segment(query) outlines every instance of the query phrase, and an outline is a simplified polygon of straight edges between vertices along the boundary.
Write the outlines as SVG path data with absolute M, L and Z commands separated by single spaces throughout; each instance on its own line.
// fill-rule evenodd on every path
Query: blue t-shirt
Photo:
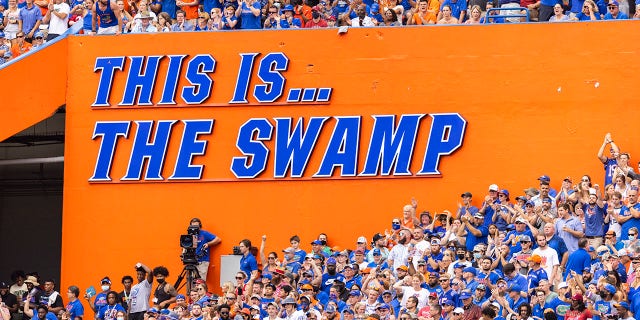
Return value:
M 322 274 L 322 280 L 320 290 L 324 292 L 328 295 L 331 287 L 336 279 L 340 281 L 344 281 L 344 276 L 341 274 L 336 272 L 334 275 L 331 275 L 326 272 Z
M 594 309 L 604 315 L 607 314 L 611 314 L 612 310 L 613 310 L 612 305 L 612 301 L 606 302 L 608 301 L 600 300 L 594 303 Z M 594 313 L 593 314 L 592 319 L 595 320 L 601 320 L 602 318 Z
M 112 306 L 107 305 L 102 307 L 99 311 L 97 317 L 98 319 L 105 320 L 115 320 L 117 312 L 120 311 L 126 312 L 124 308 L 120 304 L 116 304 Z
M 442 4 L 440 8 L 441 12 L 444 5 L 448 5 L 451 6 L 452 11 L 451 15 L 456 18 L 459 19 L 462 11 L 466 11 L 467 7 L 467 1 L 465 0 L 458 0 L 454 2 L 454 0 L 445 0 Z M 485 213 L 486 215 L 486 210 Z
M 510 253 L 514 253 L 522 251 L 522 248 L 520 242 L 521 237 L 525 235 L 530 236 L 528 237 L 532 240 L 532 244 L 536 242 L 532 239 L 536 239 L 535 238 L 532 233 L 528 228 L 521 232 L 519 232 L 515 230 L 508 232 L 505 237 L 505 241 L 510 240 L 512 236 L 515 240 L 515 246 L 514 244 L 513 246 L 511 241 L 509 241 L 510 249 Z M 534 249 L 533 245 L 531 249 Z
M 548 280 L 548 276 L 546 270 L 545 272 L 544 268 L 539 268 L 538 270 L 530 269 L 527 276 L 528 288 L 529 289 L 533 289 L 538 287 L 539 283 L 539 281 L 544 280 Z
M 622 224 L 621 231 L 620 240 L 628 240 L 628 231 L 633 227 L 640 229 L 640 219 L 632 217 L 624 223 Z M 631 214 L 629 209 L 628 206 L 623 206 L 620 211 L 619 215 L 622 216 L 628 216 Z M 636 203 L 636 204 L 632 206 L 637 210 L 640 210 L 640 203 Z
M 584 212 L 585 222 L 585 231 L 584 229 L 585 236 L 596 236 L 600 237 L 604 235 L 604 217 L 606 214 L 605 207 L 600 207 L 596 204 L 593 208 L 588 204 L 584 204 L 582 208 Z
M 261 23 L 261 19 L 260 15 L 256 16 L 252 13 L 251 9 L 248 7 L 246 2 L 242 2 L 241 17 L 240 24 L 241 22 L 241 29 L 262 29 Z M 261 10 L 261 3 L 257 1 L 252 4 L 253 9 Z
M 587 251 L 583 248 L 579 248 L 579 249 L 570 254 L 568 258 L 565 271 L 563 273 L 563 277 L 566 279 L 570 271 L 575 271 L 580 276 L 585 268 L 590 268 L 591 264 L 591 257 Z
M 605 185 L 612 184 L 614 172 L 617 167 L 617 160 L 614 158 L 608 158 L 603 164 L 605 172 Z M 582 1 L 579 8 L 577 9 L 576 13 L 581 11 L 582 5 Z M 573 10 L 573 4 L 571 12 L 575 12 Z M 578 0 L 576 0 L 577 3 Z
M 604 16 L 604 20 L 614 20 L 629 19 L 629 17 L 625 14 L 621 12 L 620 11 L 615 19 L 612 14 L 609 12 Z M 596 320 L 595 318 L 594 316 L 594 320 Z
M 246 273 L 247 277 L 247 282 L 250 277 L 252 272 L 256 270 L 258 270 L 258 266 L 256 258 L 250 253 L 248 251 L 247 255 L 243 255 L 240 261 L 240 270 Z
M 204 230 L 200 230 L 197 241 L 196 253 L 198 258 L 198 262 L 210 262 L 209 248 L 203 249 L 204 244 L 213 241 L 216 237 L 215 235 L 209 232 Z
M 57 316 L 53 313 L 48 311 L 45 317 L 46 320 L 58 320 Z M 39 320 L 37 312 L 37 310 L 33 310 L 34 312 L 34 314 L 31 320 Z
M 178 8 L 175 0 L 161 0 L 161 5 L 162 11 L 168 13 L 171 18 L 175 20 L 176 18 L 176 12 Z
M 66 309 L 70 314 L 70 319 L 73 320 L 77 317 L 83 317 L 84 313 L 84 308 L 81 302 L 77 299 L 73 301 L 71 301 L 66 305 Z
M 103 307 L 107 305 L 107 296 L 106 292 L 100 292 L 102 293 L 98 293 L 95 297 L 94 304 L 96 310 L 100 310 Z
M 481 236 L 478 237 L 474 235 L 467 229 L 468 233 L 466 237 L 466 242 L 465 246 L 467 251 L 471 251 L 475 250 L 473 248 L 478 244 L 487 244 L 488 228 L 487 226 L 483 225 L 479 226 L 474 226 L 477 230 L 481 232 Z

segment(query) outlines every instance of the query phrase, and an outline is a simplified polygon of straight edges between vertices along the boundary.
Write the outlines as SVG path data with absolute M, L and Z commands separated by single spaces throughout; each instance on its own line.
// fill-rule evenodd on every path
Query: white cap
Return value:
M 597 193 L 595 188 L 589 188 L 589 195 L 596 195 Z
M 357 240 L 357 243 L 365 243 L 366 245 L 367 241 L 366 238 L 364 236 L 360 236 Z
M 499 309 L 501 307 L 499 303 L 496 301 L 495 301 L 491 303 L 491 305 Z
M 566 282 L 562 282 L 558 284 L 558 289 L 564 288 L 568 288 L 568 284 Z
M 499 188 L 497 184 L 491 184 L 489 187 L 489 191 L 497 191 L 495 192 L 499 191 Z
M 463 314 L 464 313 L 464 309 L 460 307 L 458 307 L 454 309 L 453 312 L 455 313 L 459 313 Z

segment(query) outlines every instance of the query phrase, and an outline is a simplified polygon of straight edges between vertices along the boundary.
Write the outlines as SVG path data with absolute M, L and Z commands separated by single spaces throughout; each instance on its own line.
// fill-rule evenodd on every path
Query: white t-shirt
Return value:
M 430 292 L 422 287 L 418 292 L 413 287 L 409 286 L 403 286 L 402 289 L 403 293 L 403 297 L 401 303 L 401 307 L 406 307 L 406 303 L 409 297 L 415 296 L 418 300 L 417 310 L 422 308 L 427 305 L 428 299 Z
M 146 312 L 149 308 L 149 299 L 151 292 L 152 285 L 146 279 L 141 282 L 133 286 L 130 293 L 129 301 L 130 311 L 131 313 L 142 312 Z
M 541 267 L 546 271 L 548 276 L 552 275 L 553 268 L 555 265 L 559 265 L 558 255 L 556 250 L 552 248 L 547 246 L 547 248 L 543 250 L 539 247 L 534 250 L 533 251 L 532 255 L 538 255 L 542 258 Z
M 49 34 L 55 34 L 59 35 L 64 33 L 68 28 L 68 24 L 70 9 L 69 5 L 64 2 L 59 4 L 54 4 L 54 8 L 53 10 L 59 13 L 67 13 L 65 19 L 61 19 L 57 16 L 51 12 L 51 19 L 49 25 Z

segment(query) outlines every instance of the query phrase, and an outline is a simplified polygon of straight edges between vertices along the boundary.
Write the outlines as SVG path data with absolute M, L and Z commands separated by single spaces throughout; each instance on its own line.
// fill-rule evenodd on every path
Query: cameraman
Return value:
M 199 274 L 201 278 L 206 281 L 210 260 L 209 248 L 218 244 L 221 242 L 221 238 L 205 230 L 202 230 L 202 221 L 198 218 L 193 218 L 190 222 L 190 227 L 197 227 L 199 231 L 197 237 L 197 241 L 196 254 L 198 263 L 197 268 Z

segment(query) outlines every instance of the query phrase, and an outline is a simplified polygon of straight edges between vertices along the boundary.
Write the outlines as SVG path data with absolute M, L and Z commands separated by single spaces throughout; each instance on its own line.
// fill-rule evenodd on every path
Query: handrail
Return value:
M 509 7 L 507 8 L 491 8 L 487 10 L 484 21 L 484 24 L 488 24 L 489 18 L 505 18 L 503 19 L 510 18 L 519 18 L 526 17 L 526 22 L 530 22 L 530 13 L 528 8 L 522 7 Z M 491 12 L 510 11 L 517 11 L 525 11 L 524 15 L 521 13 L 510 15 L 498 14 L 494 15 L 490 15 Z

